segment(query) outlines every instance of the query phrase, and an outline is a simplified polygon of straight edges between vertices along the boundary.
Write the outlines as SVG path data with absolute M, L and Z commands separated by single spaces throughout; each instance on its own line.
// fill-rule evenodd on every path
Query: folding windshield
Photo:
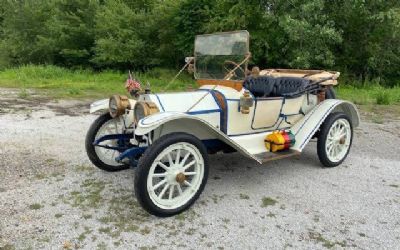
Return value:
M 247 62 L 243 64 L 240 68 L 235 69 L 236 66 L 243 62 L 249 51 L 249 33 L 246 31 L 237 31 L 233 32 L 228 32 L 202 35 L 196 36 L 195 45 L 195 79 L 223 79 L 230 71 L 234 69 L 234 75 L 230 80 L 243 80 L 245 77 L 245 70 L 247 67 Z

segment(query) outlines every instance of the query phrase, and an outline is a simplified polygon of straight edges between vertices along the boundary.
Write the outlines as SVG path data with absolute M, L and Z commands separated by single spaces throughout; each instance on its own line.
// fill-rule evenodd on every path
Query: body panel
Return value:
M 357 110 L 355 106 L 351 103 L 346 101 L 333 99 L 328 99 L 321 103 L 317 106 L 303 118 L 292 127 L 291 130 L 294 134 L 296 139 L 296 143 L 292 148 L 293 150 L 302 151 L 305 146 L 309 141 L 318 129 L 329 114 L 340 111 L 346 113 L 350 118 L 353 124 L 353 128 L 359 126 L 359 115 Z
M 220 131 L 219 129 L 213 126 L 208 122 L 196 116 L 188 114 L 176 112 L 166 112 L 162 113 L 158 113 L 143 119 L 139 122 L 135 132 L 136 135 L 142 135 L 147 134 L 153 131 L 156 137 L 155 140 L 163 135 L 178 131 L 181 132 L 189 132 L 201 140 L 219 139 L 243 154 L 257 161 L 259 161 L 253 154 Z
M 90 104 L 90 113 L 92 113 L 103 110 L 108 110 L 109 106 L 109 99 L 103 99 L 94 102 Z
M 264 138 L 278 128 L 291 130 L 295 134 L 296 142 L 291 149 L 297 152 L 301 152 L 328 115 L 333 112 L 340 111 L 345 112 L 352 119 L 354 127 L 358 126 L 359 122 L 359 118 L 358 113 L 354 105 L 348 102 L 340 100 L 326 100 L 309 111 L 308 114 L 288 114 L 292 107 L 287 108 L 286 118 L 284 115 L 273 117 L 279 121 L 276 125 L 269 129 L 258 130 L 249 130 L 252 118 L 252 114 L 241 114 L 238 110 L 238 101 L 228 101 L 228 124 L 233 128 L 228 128 L 228 131 L 248 132 L 230 135 L 223 133 L 219 128 L 220 116 L 220 112 L 201 113 L 165 112 L 155 114 L 140 120 L 135 131 L 135 135 L 143 135 L 154 131 L 154 141 L 163 135 L 175 132 L 186 132 L 194 135 L 201 140 L 218 139 L 226 143 L 243 154 L 256 160 L 261 163 L 261 160 L 254 155 L 267 152 L 264 142 Z M 298 108 L 297 109 L 301 108 L 309 102 L 303 96 L 289 101 Z M 290 119 L 295 116 L 297 121 L 290 124 L 285 119 Z

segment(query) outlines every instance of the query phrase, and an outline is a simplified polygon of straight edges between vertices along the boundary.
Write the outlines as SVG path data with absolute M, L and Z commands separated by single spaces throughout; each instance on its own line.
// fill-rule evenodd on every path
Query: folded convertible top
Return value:
M 307 79 L 312 81 L 313 82 L 320 82 L 319 84 L 324 85 L 337 85 L 338 83 L 337 79 L 340 75 L 340 72 L 320 70 L 312 70 L 290 69 L 266 69 L 261 71 L 260 72 L 260 76 L 284 77 L 298 77 Z M 321 82 L 320 81 L 324 79 L 328 79 L 329 78 L 330 80 L 323 81 Z

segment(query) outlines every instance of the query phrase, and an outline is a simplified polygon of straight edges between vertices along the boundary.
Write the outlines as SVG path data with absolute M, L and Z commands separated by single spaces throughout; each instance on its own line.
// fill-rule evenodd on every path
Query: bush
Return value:
M 378 93 L 376 99 L 376 103 L 379 105 L 387 105 L 391 104 L 391 99 L 389 93 L 385 90 L 383 91 Z

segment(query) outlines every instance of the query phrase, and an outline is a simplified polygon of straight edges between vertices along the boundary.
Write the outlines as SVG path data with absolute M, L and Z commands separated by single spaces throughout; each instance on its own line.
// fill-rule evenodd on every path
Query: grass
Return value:
M 246 199 L 246 200 L 250 199 L 249 195 L 241 193 L 240 193 L 239 197 L 241 198 L 239 199 Z
M 114 93 L 118 94 L 126 94 L 124 87 L 127 76 L 127 72 L 109 71 L 95 72 L 91 70 L 71 70 L 51 65 L 43 66 L 28 65 L 15 68 L 7 69 L 0 71 L 0 87 L 19 88 L 18 97 L 25 99 L 30 97 L 29 89 L 35 89 L 40 91 L 51 97 L 58 98 L 77 98 L 100 97 L 107 97 Z M 338 98 L 348 100 L 360 105 L 390 105 L 400 103 L 400 86 L 390 88 L 386 88 L 380 85 L 376 82 L 370 82 L 363 84 L 356 82 L 352 82 L 343 77 L 339 85 L 335 87 Z M 178 71 L 178 70 L 155 68 L 146 72 L 135 72 L 134 76 L 141 81 L 143 87 L 149 82 L 153 92 L 174 91 L 184 91 L 190 88 L 196 88 L 196 84 L 191 75 L 183 73 L 174 81 L 170 85 L 169 83 Z
M 347 245 L 345 240 L 341 241 L 331 241 L 325 238 L 321 233 L 310 231 L 309 234 L 310 239 L 314 240 L 317 242 L 322 244 L 322 246 L 328 249 L 334 248 L 335 246 L 339 246 L 343 248 L 345 248 Z
M 262 201 L 261 207 L 263 207 L 274 206 L 278 201 L 270 197 L 264 197 L 263 196 Z
M 88 70 L 71 70 L 51 65 L 41 66 L 29 65 L 13 68 L 0 71 L 0 87 L 20 88 L 19 98 L 28 98 L 29 94 L 25 89 L 38 89 L 55 98 L 63 98 L 70 97 L 74 98 L 89 97 L 108 96 L 113 93 L 126 93 L 124 87 L 127 76 L 126 72 L 111 71 L 95 72 Z M 152 91 L 158 92 L 164 89 L 175 75 L 178 71 L 165 69 L 156 68 L 145 73 L 137 72 L 133 74 L 142 84 L 143 89 L 148 81 L 150 83 Z M 169 85 L 167 91 L 180 90 L 185 90 L 190 87 L 195 87 L 194 82 L 189 74 L 183 73 Z
M 34 203 L 34 204 L 29 205 L 29 208 L 32 210 L 37 210 L 42 208 L 43 206 L 42 205 L 38 203 Z
M 395 87 L 391 88 L 386 88 L 380 85 L 376 84 L 369 85 L 363 86 L 358 86 L 346 84 L 340 84 L 334 89 L 337 93 L 338 98 L 348 100 L 356 104 L 361 105 L 376 105 L 374 104 L 383 105 L 389 105 L 393 104 L 400 103 L 400 86 Z

